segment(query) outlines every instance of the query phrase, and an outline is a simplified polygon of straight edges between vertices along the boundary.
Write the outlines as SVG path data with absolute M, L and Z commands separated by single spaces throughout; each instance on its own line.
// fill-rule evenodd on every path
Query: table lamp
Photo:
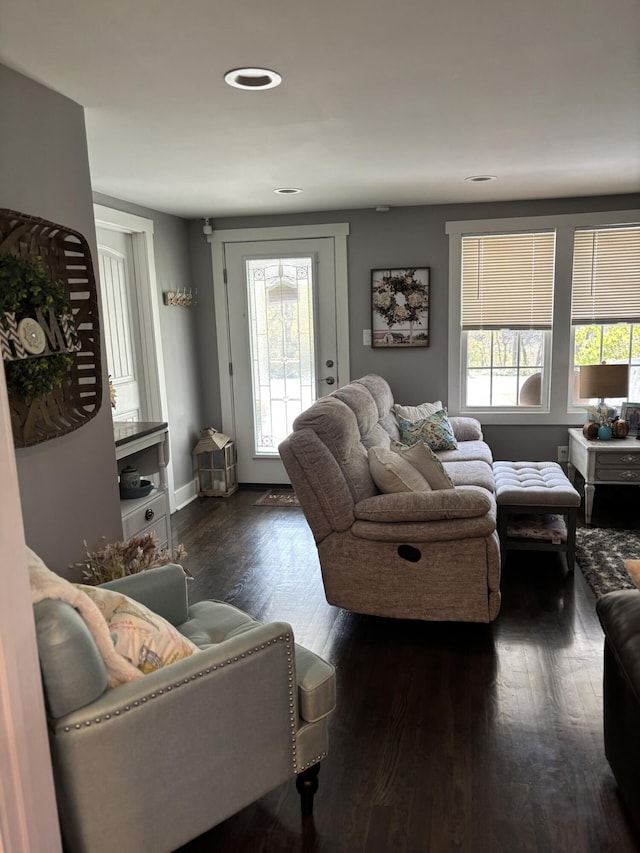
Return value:
M 605 404 L 605 397 L 616 398 L 626 398 L 628 391 L 628 382 L 629 368 L 628 364 L 603 364 L 580 366 L 580 396 L 585 399 L 597 398 L 599 402 L 596 408 L 596 415 L 599 422 L 605 424 L 615 416 L 615 410 Z

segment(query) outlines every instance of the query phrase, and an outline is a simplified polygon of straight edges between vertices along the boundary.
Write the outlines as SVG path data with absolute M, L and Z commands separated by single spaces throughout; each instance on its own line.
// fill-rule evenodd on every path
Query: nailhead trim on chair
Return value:
M 288 673 L 289 713 L 290 719 L 292 758 L 293 770 L 297 774 L 317 763 L 327 756 L 327 751 L 323 752 L 304 764 L 299 764 L 297 760 L 297 747 L 296 740 L 297 724 L 295 712 L 295 687 L 293 674 L 294 668 L 294 660 L 292 638 L 291 633 L 278 636 L 278 642 L 286 642 Z M 277 641 L 270 640 L 226 661 L 208 668 L 165 688 L 167 693 L 216 670 L 221 669 L 270 646 Z M 164 694 L 165 689 L 158 690 L 131 703 L 111 713 L 105 714 L 103 718 L 99 717 L 69 726 L 64 727 L 64 732 L 69 732 L 110 720 L 114 717 L 118 717 L 121 713 Z
M 288 676 L 289 703 L 291 727 L 294 732 L 292 736 L 293 746 L 293 764 L 295 772 L 299 772 L 297 768 L 295 752 L 295 734 L 296 724 L 294 711 L 293 665 L 292 640 L 291 634 L 279 635 L 278 640 L 270 640 L 226 661 L 208 668 L 165 688 L 167 692 L 193 681 L 227 665 L 231 665 L 247 656 L 264 649 L 278 642 L 286 642 L 289 678 Z M 68 733 L 80 729 L 109 720 L 139 705 L 164 694 L 165 689 L 158 690 L 111 713 L 69 726 L 64 726 L 63 731 Z M 305 765 L 304 769 L 309 765 Z

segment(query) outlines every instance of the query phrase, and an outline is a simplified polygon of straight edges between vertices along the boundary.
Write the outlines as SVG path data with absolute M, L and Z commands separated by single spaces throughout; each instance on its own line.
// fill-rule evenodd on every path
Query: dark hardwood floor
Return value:
M 278 619 L 291 622 L 297 640 L 330 660 L 337 667 L 338 703 L 330 724 L 330 754 L 323 762 L 313 818 L 303 821 L 293 780 L 182 848 L 182 853 L 280 851 L 312 853 L 495 851 L 610 851 L 618 853 L 640 850 L 639 840 L 625 812 L 604 755 L 602 727 L 602 664 L 603 636 L 594 609 L 595 597 L 579 572 L 567 574 L 562 554 L 512 551 L 502 572 L 502 612 L 492 625 L 387 620 L 346 612 L 326 604 L 314 543 L 301 509 L 253 506 L 261 492 L 242 490 L 229 499 L 200 499 L 173 516 L 175 541 L 183 542 L 189 554 L 184 563 L 196 577 L 189 588 L 192 602 L 211 597 L 231 602 L 262 620 Z M 594 526 L 640 528 L 636 487 L 595 490 Z

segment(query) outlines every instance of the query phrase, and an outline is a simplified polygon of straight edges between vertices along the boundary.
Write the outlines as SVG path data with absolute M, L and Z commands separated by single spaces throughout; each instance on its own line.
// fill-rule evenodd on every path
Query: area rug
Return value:
M 630 588 L 636 588 L 634 583 L 624 566 L 625 560 L 635 560 L 640 558 L 640 533 L 635 531 L 597 528 L 578 528 L 576 532 L 576 558 L 583 575 L 597 597 L 614 590 Z
M 300 505 L 294 491 L 289 488 L 273 488 L 264 494 L 256 501 L 254 505 L 261 506 L 290 507 L 299 507 Z

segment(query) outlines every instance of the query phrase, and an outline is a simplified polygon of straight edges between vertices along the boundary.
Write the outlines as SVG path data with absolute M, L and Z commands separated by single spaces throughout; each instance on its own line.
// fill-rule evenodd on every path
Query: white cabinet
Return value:
M 170 515 L 166 468 L 169 460 L 168 423 L 152 422 L 113 422 L 118 472 L 128 465 L 138 468 L 141 478 L 149 480 L 154 484 L 149 494 L 144 497 L 132 499 L 120 499 L 123 533 L 125 540 L 139 534 L 155 532 L 158 538 L 158 548 L 172 548 Z

